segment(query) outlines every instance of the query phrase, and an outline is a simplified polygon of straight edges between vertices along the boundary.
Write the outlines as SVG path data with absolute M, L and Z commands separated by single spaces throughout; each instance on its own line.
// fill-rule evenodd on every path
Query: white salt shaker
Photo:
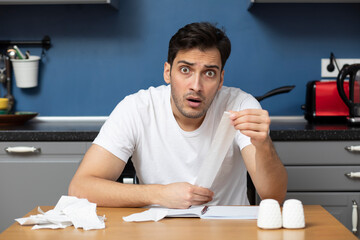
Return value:
M 259 228 L 268 229 L 277 229 L 282 227 L 282 219 L 280 207 L 279 203 L 276 200 L 272 199 L 265 199 L 260 202 L 258 216 L 257 225 Z
M 283 209 L 282 217 L 283 219 L 283 226 L 284 228 L 295 229 L 304 228 L 305 226 L 305 220 L 303 206 L 301 201 L 296 199 L 289 199 L 284 202 Z

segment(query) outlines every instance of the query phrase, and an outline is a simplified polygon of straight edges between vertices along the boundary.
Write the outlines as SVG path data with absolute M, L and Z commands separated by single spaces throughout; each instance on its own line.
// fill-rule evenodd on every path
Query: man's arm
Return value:
M 187 208 L 192 205 L 199 205 L 204 204 L 212 200 L 213 194 L 210 190 L 192 185 L 188 183 L 176 183 L 165 185 L 156 184 L 152 185 L 124 184 L 115 182 L 122 172 L 125 166 L 125 162 L 115 156 L 105 149 L 98 145 L 93 144 L 87 152 L 72 180 L 69 187 L 69 194 L 81 198 L 86 198 L 91 202 L 96 202 L 99 206 L 118 207 L 140 207 L 155 204 L 171 208 Z
M 245 135 L 251 138 L 251 144 L 242 149 L 242 154 L 244 161 L 258 193 L 262 199 L 270 198 L 275 199 L 282 203 L 285 199 L 287 188 L 287 173 L 285 168 L 281 162 L 278 156 L 268 133 L 270 125 L 270 118 L 266 110 L 256 109 L 248 109 L 238 112 L 232 111 L 230 117 L 235 128 Z

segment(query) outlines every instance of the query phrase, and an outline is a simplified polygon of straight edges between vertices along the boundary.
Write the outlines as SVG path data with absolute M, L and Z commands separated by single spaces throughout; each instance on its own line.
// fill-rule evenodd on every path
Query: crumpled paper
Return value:
M 54 209 L 44 212 L 38 207 L 39 214 L 24 218 L 20 218 L 14 219 L 21 225 L 34 225 L 32 229 L 40 229 L 47 228 L 54 229 L 65 228 L 72 225 L 76 228 L 83 228 L 84 230 L 101 229 L 105 229 L 105 216 L 97 216 L 96 211 L 96 203 L 91 203 L 86 199 L 80 199 L 76 197 L 70 196 L 62 196 L 56 205 Z

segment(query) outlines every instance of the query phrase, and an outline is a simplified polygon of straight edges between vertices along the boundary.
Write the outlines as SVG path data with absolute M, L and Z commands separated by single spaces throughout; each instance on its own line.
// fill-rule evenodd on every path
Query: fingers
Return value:
M 270 118 L 268 113 L 266 110 L 258 109 L 246 109 L 239 111 L 231 111 L 230 119 L 231 119 L 235 129 L 240 130 L 241 133 L 251 138 L 252 142 L 263 142 L 268 138 L 268 134 L 270 125 Z
M 235 111 L 230 111 L 231 115 L 230 114 L 230 118 L 232 121 L 236 121 L 238 123 L 249 122 L 261 124 L 259 123 L 270 123 L 270 120 L 268 112 L 266 110 L 258 109 L 246 109 L 237 112 Z
M 232 124 L 234 125 L 236 129 L 241 130 L 265 131 L 267 131 L 269 127 L 270 123 L 270 118 L 267 111 L 266 110 L 258 109 L 247 109 L 240 111 L 237 112 L 233 111 L 229 111 L 231 112 L 230 119 L 232 120 Z
M 206 203 L 212 200 L 214 193 L 208 189 L 197 186 L 187 183 L 173 183 L 164 186 L 159 204 L 166 207 L 173 208 L 187 208 L 193 205 L 201 205 Z
M 193 203 L 192 205 L 200 205 L 204 203 L 206 203 L 212 200 L 214 193 L 210 190 L 209 189 L 196 186 L 193 186 L 193 194 L 191 198 Z M 201 202 L 201 204 L 198 203 Z

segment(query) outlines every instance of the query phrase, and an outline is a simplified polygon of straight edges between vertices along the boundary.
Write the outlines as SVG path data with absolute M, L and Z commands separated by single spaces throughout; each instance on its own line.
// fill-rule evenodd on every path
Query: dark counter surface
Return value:
M 360 140 L 360 125 L 356 126 L 352 126 L 346 123 L 348 122 L 338 123 L 308 123 L 304 118 L 299 116 L 300 117 L 276 117 L 272 118 L 270 135 L 273 141 L 339 141 L 353 141 Z
M 43 118 L 36 118 L 20 126 L 0 126 L 0 141 L 82 141 L 89 142 L 94 140 L 105 120 L 104 118 L 69 117 L 45 117 Z
M 63 117 L 58 118 L 46 117 L 33 119 L 22 126 L 0 126 L 0 141 L 81 141 L 90 142 L 94 140 L 106 118 L 102 117 L 89 118 L 85 117 Z M 360 127 L 353 127 L 346 124 L 310 124 L 299 115 L 294 117 L 272 117 L 270 136 L 275 141 L 325 141 L 348 140 L 360 140 Z

